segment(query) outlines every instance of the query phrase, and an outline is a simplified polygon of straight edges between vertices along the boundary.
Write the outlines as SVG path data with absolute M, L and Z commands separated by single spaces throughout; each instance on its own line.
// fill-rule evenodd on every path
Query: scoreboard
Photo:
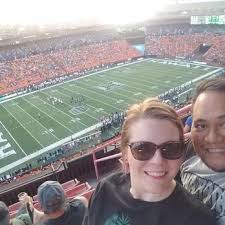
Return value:
M 200 24 L 225 24 L 225 15 L 219 15 L 215 16 L 191 16 L 191 24 L 197 24 L 195 25 Z

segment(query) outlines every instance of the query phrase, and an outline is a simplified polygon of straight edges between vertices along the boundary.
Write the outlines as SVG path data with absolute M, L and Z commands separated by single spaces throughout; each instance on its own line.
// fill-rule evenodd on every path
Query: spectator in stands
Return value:
M 188 116 L 187 120 L 186 118 L 184 129 L 184 133 L 187 133 L 191 131 L 192 121 L 192 115 Z
M 55 51 L 39 52 L 39 54 L 34 54 L 21 57 L 7 61 L 1 62 L 1 50 L 0 53 L 0 94 L 3 94 L 15 91 L 19 91 L 23 90 L 30 91 L 54 84 L 69 79 L 70 76 L 75 77 L 82 75 L 89 71 L 93 71 L 98 70 L 102 67 L 108 66 L 134 58 L 141 56 L 142 54 L 134 48 L 125 40 L 112 41 L 108 41 L 96 43 L 92 43 L 91 45 L 79 45 L 75 48 L 68 48 L 68 46 L 63 49 L 55 49 Z
M 127 224 L 134 225 L 146 224 L 163 225 L 179 225 L 183 224 L 190 225 L 199 225 L 216 224 L 210 211 L 199 201 L 190 194 L 178 183 L 174 179 L 180 167 L 184 153 L 184 142 L 183 126 L 176 112 L 169 106 L 156 99 L 148 99 L 141 103 L 133 105 L 128 111 L 122 131 L 121 142 L 121 146 L 123 161 L 128 172 L 118 173 L 114 174 L 100 182 L 90 200 L 89 205 L 89 211 L 84 221 L 85 225 Z
M 40 205 L 43 212 L 35 210 L 36 215 L 35 218 L 35 222 L 39 222 L 42 221 L 44 225 L 58 225 L 62 224 L 71 225 L 81 225 L 86 211 L 87 203 L 87 199 L 83 197 L 77 197 L 70 202 L 69 203 L 67 199 L 63 187 L 56 181 L 47 181 L 38 187 L 38 200 Z
M 190 151 L 190 156 L 183 164 L 181 168 L 181 177 L 184 187 L 201 200 L 214 211 L 217 218 L 217 224 L 225 225 L 225 179 L 225 78 L 216 78 L 204 81 L 198 85 L 193 101 L 192 109 L 193 123 L 191 131 L 191 136 L 192 142 L 189 142 L 187 146 Z M 193 152 L 192 143 L 197 155 Z
M 32 225 L 32 222 L 28 214 L 22 214 L 11 220 L 10 219 L 9 211 L 8 208 L 4 202 L 0 201 L 0 224 L 3 225 Z
M 4 202 L 0 201 L 0 224 L 3 225 L 9 225 L 10 221 L 9 212 L 8 208 L 5 204 Z

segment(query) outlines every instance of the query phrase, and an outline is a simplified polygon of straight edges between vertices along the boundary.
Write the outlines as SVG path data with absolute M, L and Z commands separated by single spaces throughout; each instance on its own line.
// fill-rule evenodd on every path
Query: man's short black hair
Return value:
M 199 95 L 204 92 L 208 91 L 223 92 L 225 93 L 225 77 L 218 77 L 216 78 L 208 79 L 201 82 L 197 85 L 195 93 L 192 99 L 193 104 L 194 104 Z

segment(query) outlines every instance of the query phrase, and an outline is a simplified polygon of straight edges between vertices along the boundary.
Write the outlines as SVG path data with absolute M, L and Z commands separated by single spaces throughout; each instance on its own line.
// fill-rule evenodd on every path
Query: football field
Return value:
M 35 92 L 0 103 L 0 169 L 18 160 L 25 160 L 38 155 L 62 143 L 73 135 L 87 132 L 97 127 L 102 116 L 108 116 L 112 113 L 126 110 L 130 105 L 151 96 L 155 96 L 165 92 L 172 88 L 219 69 L 215 67 L 201 66 L 193 66 L 189 68 L 179 65 L 170 65 L 149 60 L 111 69 L 107 71 L 99 72 Z

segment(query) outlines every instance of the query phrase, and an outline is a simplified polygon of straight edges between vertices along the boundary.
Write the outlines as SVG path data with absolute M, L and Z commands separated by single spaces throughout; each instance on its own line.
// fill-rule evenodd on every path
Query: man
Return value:
M 84 197 L 76 198 L 70 202 L 67 201 L 63 187 L 56 181 L 47 181 L 38 187 L 38 200 L 44 215 L 40 216 L 41 220 L 44 221 L 43 224 L 48 225 L 59 225 L 63 224 L 70 225 L 81 225 L 83 220 L 83 218 L 86 212 L 87 205 L 87 201 Z M 38 222 L 38 219 L 35 220 Z
M 32 225 L 32 223 L 30 218 L 28 214 L 22 214 L 11 220 L 10 219 L 9 212 L 8 208 L 4 202 L 0 201 L 0 225 Z
M 181 179 L 184 187 L 201 200 L 214 211 L 219 225 L 225 225 L 225 78 L 215 78 L 213 79 L 204 81 L 198 85 L 193 101 L 192 110 L 193 124 L 192 122 L 191 137 L 192 143 L 188 143 L 188 150 L 192 149 L 192 144 L 197 155 L 193 155 L 183 163 L 181 170 Z

